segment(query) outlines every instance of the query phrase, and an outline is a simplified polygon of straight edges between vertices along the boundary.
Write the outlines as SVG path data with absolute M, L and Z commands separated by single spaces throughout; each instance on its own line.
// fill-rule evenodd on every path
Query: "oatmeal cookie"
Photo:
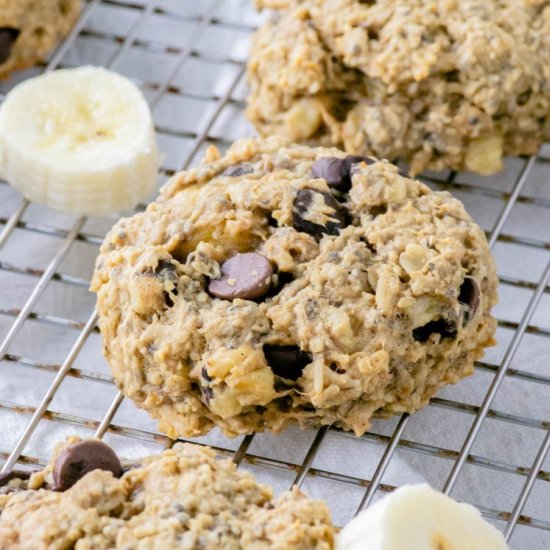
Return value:
M 69 446 L 58 449 L 56 461 L 27 481 L 23 473 L 13 472 L 0 479 L 0 548 L 5 549 L 61 550 L 66 548 L 104 550 L 110 549 L 167 550 L 200 548 L 206 550 L 274 549 L 279 550 L 331 550 L 334 546 L 334 531 L 325 502 L 310 500 L 296 488 L 275 498 L 268 486 L 258 483 L 250 474 L 238 471 L 230 460 L 216 460 L 213 450 L 196 445 L 179 444 L 157 456 L 149 457 L 123 471 L 117 457 L 108 446 L 97 440 L 80 441 L 74 437 Z
M 29 67 L 46 59 L 47 55 L 53 50 L 60 40 L 66 36 L 79 16 L 81 8 L 81 0 L 0 0 L 0 78 L 5 78 L 13 71 Z
M 213 147 L 201 167 L 174 175 L 146 211 L 118 222 L 103 242 L 93 278 L 105 355 L 122 392 L 159 421 L 159 429 L 172 437 L 202 435 L 217 425 L 229 436 L 268 429 L 277 432 L 293 421 L 304 427 L 334 424 L 359 435 L 367 431 L 372 414 L 385 415 L 422 408 L 438 388 L 473 373 L 473 364 L 492 341 L 496 323 L 489 313 L 496 300 L 497 276 L 484 234 L 449 192 L 433 192 L 422 183 L 400 175 L 395 165 L 365 157 L 348 156 L 336 149 L 291 145 L 279 138 L 237 141 L 223 158 Z
M 247 114 L 262 135 L 280 134 L 294 140 L 342 146 L 350 153 L 406 160 L 413 175 L 425 169 L 468 169 L 485 175 L 501 170 L 503 154 L 534 154 L 542 141 L 550 139 L 550 0 L 389 0 L 382 2 L 364 2 L 356 0 L 259 0 L 258 5 L 279 8 L 278 16 L 260 28 L 253 40 L 248 68 L 248 78 L 251 88 Z

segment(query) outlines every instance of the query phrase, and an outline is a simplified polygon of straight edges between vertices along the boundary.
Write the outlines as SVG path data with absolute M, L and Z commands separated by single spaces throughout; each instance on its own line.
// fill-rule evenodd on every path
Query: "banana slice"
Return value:
M 507 550 L 508 547 L 502 534 L 494 527 L 485 521 L 478 510 L 472 505 L 459 503 L 426 485 L 410 485 L 398 489 L 357 516 L 339 533 L 336 550 Z
M 78 69 L 60 70 L 25 81 L 10 92 L 0 108 L 0 175 L 30 199 L 62 211 L 79 214 L 96 215 L 131 208 L 155 191 L 157 180 L 158 154 L 151 112 L 141 92 L 129 79 L 99 67 L 83 67 Z

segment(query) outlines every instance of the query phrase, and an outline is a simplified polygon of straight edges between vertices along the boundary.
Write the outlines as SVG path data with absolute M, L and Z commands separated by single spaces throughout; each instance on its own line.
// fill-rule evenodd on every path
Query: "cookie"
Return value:
M 103 550 L 118 548 L 170 550 L 200 548 L 206 550 L 228 549 L 329 550 L 334 547 L 334 530 L 325 502 L 310 500 L 296 488 L 275 498 L 269 486 L 258 483 L 250 474 L 238 471 L 231 460 L 217 460 L 212 449 L 190 444 L 178 444 L 157 456 L 145 458 L 140 464 L 134 464 L 122 474 L 117 457 L 108 446 L 98 440 L 78 441 L 75 437 L 67 448 L 57 450 L 58 457 L 44 471 L 34 475 L 29 482 L 5 483 L 0 488 L 0 546 L 6 550 L 26 548 L 41 550 L 69 548 Z M 91 469 L 78 471 L 83 464 Z
M 81 6 L 81 0 L 0 0 L 0 78 L 5 78 L 13 71 L 33 66 L 37 63 L 46 59 L 49 54 L 68 33 L 80 14 Z
M 268 429 L 277 432 L 294 421 L 304 428 L 332 424 L 360 435 L 367 431 L 372 416 L 414 411 L 425 405 L 438 388 L 472 373 L 474 361 L 482 356 L 484 347 L 492 343 L 496 323 L 489 313 L 496 300 L 497 276 L 484 234 L 449 192 L 433 192 L 422 183 L 402 176 L 394 164 L 348 155 L 336 149 L 292 145 L 279 138 L 237 141 L 223 158 L 213 147 L 200 167 L 174 176 L 146 211 L 118 222 L 106 237 L 97 260 L 93 282 L 105 354 L 120 390 L 159 421 L 159 429 L 172 437 L 201 435 L 218 425 L 229 436 Z
M 262 26 L 253 39 L 248 67 L 248 78 L 251 89 L 247 112 L 249 118 L 263 136 L 279 134 L 295 140 L 324 145 L 338 145 L 353 153 L 408 161 L 412 175 L 427 169 L 466 169 L 486 175 L 502 169 L 502 155 L 534 154 L 542 142 L 550 138 L 550 5 L 547 0 L 463 0 L 390 0 L 382 2 L 366 2 L 358 0 L 259 0 L 259 6 L 281 8 L 276 18 Z

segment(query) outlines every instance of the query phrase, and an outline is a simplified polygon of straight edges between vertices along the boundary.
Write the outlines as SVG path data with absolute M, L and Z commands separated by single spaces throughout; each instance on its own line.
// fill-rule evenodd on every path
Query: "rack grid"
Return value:
M 421 413 L 378 422 L 361 439 L 333 428 L 302 432 L 291 429 L 280 435 L 260 434 L 229 440 L 215 432 L 197 442 L 209 445 L 280 489 L 297 483 L 313 496 L 327 499 L 339 525 L 401 483 L 423 479 L 452 496 L 477 505 L 488 519 L 503 530 L 513 549 L 550 549 L 550 314 L 550 148 L 547 144 L 532 158 L 507 158 L 505 173 L 488 179 L 452 172 L 426 174 L 422 178 L 435 189 L 450 191 L 460 198 L 486 231 L 499 268 L 501 304 L 496 308 L 498 345 L 476 366 L 476 376 L 441 391 Z M 0 460 L 5 471 L 17 464 L 35 470 L 46 462 L 53 443 L 68 432 L 105 437 L 127 457 L 156 451 L 174 443 L 155 430 L 154 424 L 118 392 L 101 356 L 93 297 L 86 293 L 97 248 L 115 218 L 87 219 L 61 215 L 24 200 L 4 182 L 0 182 L 0 436 Z M 264 16 L 256 13 L 249 0 L 88 0 L 79 22 L 48 63 L 0 85 L 0 102 L 17 80 L 44 71 L 84 64 L 104 65 L 129 76 L 141 87 L 153 111 L 161 148 L 166 152 L 162 169 L 162 179 L 197 162 L 209 144 L 224 149 L 233 139 L 253 133 L 244 121 L 245 63 L 250 36 Z

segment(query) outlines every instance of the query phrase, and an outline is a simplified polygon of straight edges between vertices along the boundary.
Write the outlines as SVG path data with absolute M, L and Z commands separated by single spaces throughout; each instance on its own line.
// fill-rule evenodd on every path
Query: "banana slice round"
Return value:
M 398 489 L 360 514 L 344 527 L 337 539 L 337 550 L 459 550 L 463 549 L 476 550 L 507 550 L 508 546 L 502 534 L 494 527 L 484 520 L 479 511 L 472 505 L 459 503 L 426 485 L 409 485 Z
M 0 175 L 31 200 L 45 204 L 57 210 L 78 214 L 99 215 L 131 208 L 155 191 L 157 182 L 158 154 L 151 112 L 140 90 L 128 78 L 99 67 L 83 67 L 75 69 L 60 70 L 25 81 L 10 92 L 0 108 Z

